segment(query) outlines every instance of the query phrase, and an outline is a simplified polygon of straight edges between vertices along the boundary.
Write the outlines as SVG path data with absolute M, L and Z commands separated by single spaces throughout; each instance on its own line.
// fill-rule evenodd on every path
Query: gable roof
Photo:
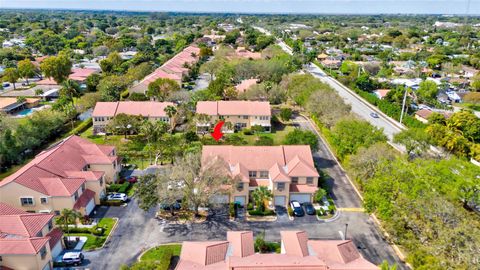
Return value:
M 86 165 L 91 164 L 112 164 L 117 157 L 109 154 L 115 148 L 99 146 L 87 140 L 77 136 L 70 136 L 44 151 L 39 154 L 31 161 L 17 171 L 0 182 L 0 188 L 12 182 L 14 182 L 33 190 L 49 196 L 70 196 L 75 193 L 86 180 L 80 173 L 71 173 L 77 171 L 83 171 Z
M 271 172 L 270 179 L 277 181 L 284 180 L 289 180 L 285 177 L 297 176 L 318 177 L 319 175 L 315 168 L 310 147 L 306 145 L 262 146 L 242 146 L 220 145 L 204 145 L 202 151 L 202 162 L 206 162 L 215 157 L 220 157 L 228 163 L 233 171 L 237 175 L 242 172 L 248 179 L 248 171 L 267 171 Z M 239 172 L 237 163 L 245 168 Z
M 198 114 L 205 114 L 214 116 L 219 115 L 233 115 L 237 116 L 241 115 L 260 116 L 271 116 L 271 111 L 269 102 L 257 101 L 197 101 L 196 112 Z
M 120 101 L 118 102 L 97 102 L 93 112 L 92 116 L 96 117 L 100 116 L 107 117 L 112 117 L 118 114 L 123 113 L 128 115 L 132 115 L 148 117 L 166 117 L 167 115 L 164 109 L 168 106 L 175 106 L 175 104 L 170 102 L 143 101 Z

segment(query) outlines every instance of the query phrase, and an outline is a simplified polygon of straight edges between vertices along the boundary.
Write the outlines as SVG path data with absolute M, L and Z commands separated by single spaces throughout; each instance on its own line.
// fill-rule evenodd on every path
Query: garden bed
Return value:
M 266 209 L 265 211 L 260 211 L 256 209 L 250 209 L 252 210 L 248 210 L 246 216 L 247 221 L 266 221 L 268 222 L 275 221 L 277 220 L 277 216 L 275 211 L 270 209 Z
M 151 262 L 155 264 L 155 270 L 167 270 L 173 268 L 174 265 L 171 266 L 172 262 L 172 259 L 179 256 L 181 251 L 181 244 L 166 244 L 168 245 L 163 245 L 152 248 L 143 253 L 139 259 L 139 261 L 144 262 Z
M 68 236 L 75 237 L 80 237 L 82 236 L 87 237 L 87 241 L 83 247 L 83 249 L 87 251 L 97 249 L 102 247 L 109 236 L 111 232 L 117 221 L 116 219 L 112 218 L 103 218 L 99 220 L 99 221 L 96 227 L 90 228 L 71 228 Z M 102 230 L 97 230 L 97 228 L 102 228 Z

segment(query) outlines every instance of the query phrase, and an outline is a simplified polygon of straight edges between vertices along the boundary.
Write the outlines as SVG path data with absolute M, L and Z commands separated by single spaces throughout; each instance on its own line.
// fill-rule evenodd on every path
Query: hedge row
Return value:
M 92 118 L 88 118 L 88 119 L 79 124 L 78 126 L 71 130 L 68 134 L 71 135 L 81 134 L 82 133 L 92 126 Z
M 249 215 L 254 216 L 272 216 L 276 215 L 275 211 L 268 209 L 264 210 L 266 211 L 253 210 L 248 211 Z
M 101 227 L 95 227 L 97 226 L 90 228 L 81 228 L 77 227 L 71 228 L 69 229 L 69 233 L 79 233 L 92 234 L 98 236 L 103 236 L 105 231 L 105 229 Z M 66 229 L 64 229 L 64 232 L 66 232 Z

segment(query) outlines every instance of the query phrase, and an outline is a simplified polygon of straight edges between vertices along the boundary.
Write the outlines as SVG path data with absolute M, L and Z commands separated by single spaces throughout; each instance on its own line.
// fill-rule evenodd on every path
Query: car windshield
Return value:
M 298 202 L 294 202 L 292 203 L 294 207 L 300 207 L 300 204 Z

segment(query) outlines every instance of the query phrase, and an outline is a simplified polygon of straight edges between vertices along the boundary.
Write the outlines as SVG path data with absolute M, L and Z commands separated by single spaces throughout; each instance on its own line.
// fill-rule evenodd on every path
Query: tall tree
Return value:
M 173 132 L 177 123 L 177 113 L 178 111 L 176 107 L 169 105 L 164 109 L 164 110 L 168 117 L 169 117 L 170 121 L 170 133 L 174 133 Z
M 18 67 L 19 75 L 26 80 L 26 83 L 29 84 L 28 78 L 35 76 L 35 65 L 29 60 L 31 59 L 25 59 L 18 62 Z
M 113 133 L 118 134 L 124 134 L 124 138 L 126 139 L 128 133 L 132 133 L 137 132 L 139 127 L 142 120 L 141 117 L 137 116 L 129 115 L 122 113 L 120 113 L 113 117 L 107 126 L 107 130 Z
M 67 100 L 71 102 L 71 103 L 73 107 L 75 98 L 80 97 L 80 92 L 81 90 L 79 84 L 75 81 L 70 79 L 66 79 L 62 84 L 62 88 L 60 90 L 60 95 L 65 97 Z
M 149 97 L 159 101 L 165 101 L 168 96 L 172 93 L 180 90 L 180 88 L 179 84 L 175 81 L 171 79 L 165 78 L 160 78 L 148 84 L 148 89 L 146 94 L 148 98 Z
M 14 89 L 16 89 L 16 85 L 15 84 L 18 80 L 20 76 L 19 75 L 18 69 L 14 68 L 6 68 L 4 71 L 3 77 L 4 81 L 7 81 L 13 84 Z
M 71 71 L 72 63 L 68 55 L 64 53 L 61 53 L 57 56 L 52 56 L 45 59 L 40 65 L 40 67 L 45 76 L 49 78 L 53 78 L 59 84 L 64 82 L 68 77 Z

